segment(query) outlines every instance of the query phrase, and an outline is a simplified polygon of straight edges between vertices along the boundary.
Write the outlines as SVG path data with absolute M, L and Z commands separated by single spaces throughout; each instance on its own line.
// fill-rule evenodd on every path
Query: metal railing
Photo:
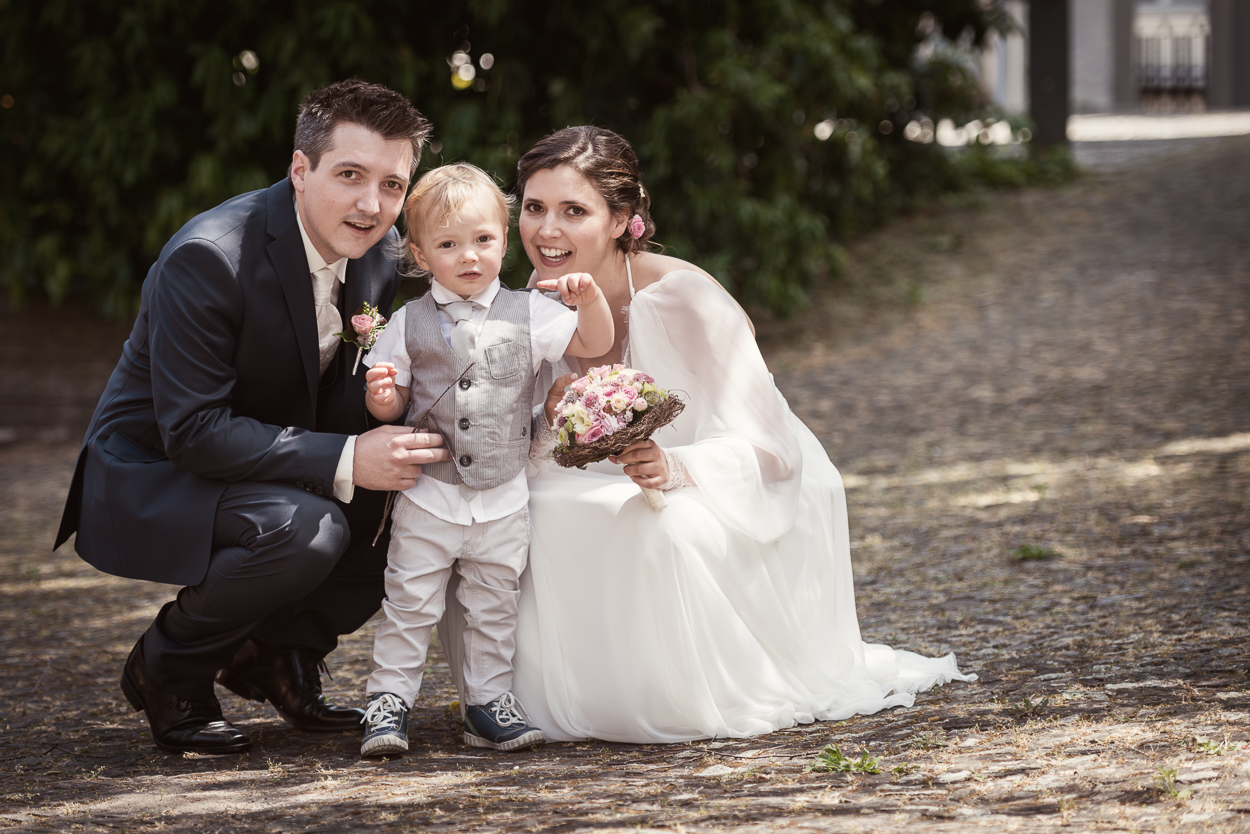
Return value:
M 1210 66 L 1211 44 L 1209 26 L 1204 16 L 1195 16 L 1176 25 L 1165 19 L 1161 25 L 1135 37 L 1133 45 L 1133 64 L 1134 80 L 1144 107 L 1158 106 L 1167 109 L 1199 109 L 1204 107 Z

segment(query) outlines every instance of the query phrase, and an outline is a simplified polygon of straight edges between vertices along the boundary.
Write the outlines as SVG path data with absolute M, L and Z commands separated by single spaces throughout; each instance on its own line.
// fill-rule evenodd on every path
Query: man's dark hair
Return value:
M 415 172 L 420 159 L 422 147 L 431 130 L 430 124 L 406 97 L 384 86 L 351 78 L 308 93 L 301 106 L 294 135 L 294 150 L 301 150 L 308 158 L 312 170 L 316 169 L 323 154 L 331 148 L 334 130 L 340 123 L 358 124 L 388 140 L 405 139 L 411 142 L 413 153 L 410 175 Z

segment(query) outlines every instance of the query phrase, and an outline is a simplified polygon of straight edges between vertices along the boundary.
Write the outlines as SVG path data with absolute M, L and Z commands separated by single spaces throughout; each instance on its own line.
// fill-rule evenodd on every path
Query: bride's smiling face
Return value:
M 603 266 L 621 252 L 614 240 L 626 230 L 627 218 L 613 215 L 604 199 L 588 179 L 569 165 L 536 171 L 526 183 L 519 220 L 519 232 L 526 252 L 540 279 L 553 278 L 576 272 L 587 272 L 597 277 Z

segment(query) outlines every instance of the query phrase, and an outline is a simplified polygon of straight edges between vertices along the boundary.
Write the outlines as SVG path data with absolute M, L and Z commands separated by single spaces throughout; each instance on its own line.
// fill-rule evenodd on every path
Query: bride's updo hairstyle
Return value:
M 645 230 L 637 239 L 633 237 L 628 227 L 616 241 L 618 247 L 627 255 L 652 249 L 649 242 L 656 229 L 649 212 L 650 198 L 642 186 L 638 161 L 634 149 L 624 138 L 609 130 L 593 126 L 578 126 L 563 129 L 541 140 L 518 161 L 518 191 L 522 197 L 529 178 L 539 171 L 568 166 L 583 175 L 603 198 L 612 214 L 630 219 L 636 215 L 641 218 Z

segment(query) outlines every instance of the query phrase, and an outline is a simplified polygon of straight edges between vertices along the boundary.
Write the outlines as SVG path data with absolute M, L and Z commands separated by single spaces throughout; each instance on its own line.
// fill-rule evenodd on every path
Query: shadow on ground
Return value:
M 901 221 L 853 249 L 850 280 L 793 323 L 760 327 L 769 360 L 791 404 L 821 437 L 847 478 L 861 622 L 866 639 L 933 654 L 952 651 L 981 679 L 922 693 L 913 707 L 749 738 L 657 747 L 584 742 L 501 756 L 461 746 L 446 667 L 435 655 L 412 727 L 413 752 L 395 761 L 361 762 L 355 736 L 305 734 L 288 729 L 269 709 L 222 694 L 225 709 L 257 742 L 251 754 L 234 757 L 171 757 L 157 752 L 115 682 L 132 641 L 174 589 L 102 576 L 66 553 L 47 552 L 76 452 L 71 444 L 0 447 L 0 637 L 0 727 L 0 828 L 23 830 L 318 831 L 377 830 L 619 831 L 644 827 L 678 831 L 1050 831 L 1246 831 L 1250 826 L 1250 664 L 1246 657 L 1250 529 L 1250 250 L 1250 139 L 1138 146 L 1150 165 L 1134 167 L 1132 142 L 1116 150 L 1115 163 L 1059 191 L 989 193 Z M 328 690 L 339 702 L 357 702 L 369 671 L 369 628 L 334 653 Z M 880 773 L 808 771 L 827 744 L 876 769 Z

